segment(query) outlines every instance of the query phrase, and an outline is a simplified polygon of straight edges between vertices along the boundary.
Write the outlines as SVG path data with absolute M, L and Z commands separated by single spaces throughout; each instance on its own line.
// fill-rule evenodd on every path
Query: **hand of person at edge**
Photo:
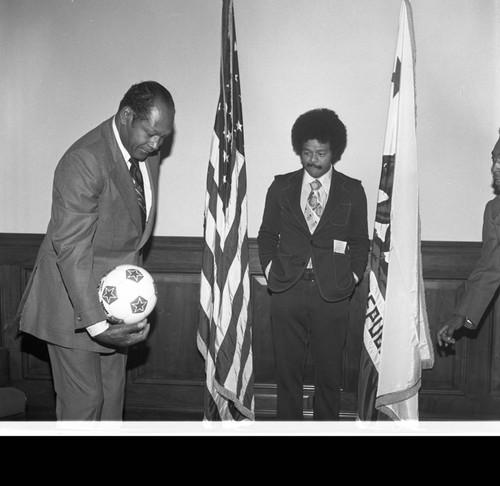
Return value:
M 460 328 L 464 325 L 466 321 L 466 317 L 458 314 L 455 314 L 449 318 L 445 324 L 439 331 L 437 335 L 437 339 L 439 346 L 447 346 L 455 343 L 456 341 L 453 337 L 454 332 Z

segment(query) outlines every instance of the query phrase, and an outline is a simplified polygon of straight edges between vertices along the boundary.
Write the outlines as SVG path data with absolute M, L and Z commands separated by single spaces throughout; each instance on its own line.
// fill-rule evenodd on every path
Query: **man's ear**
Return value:
M 132 122 L 134 115 L 134 114 L 131 108 L 127 106 L 124 106 L 120 111 L 119 116 L 119 120 L 122 125 L 126 125 Z

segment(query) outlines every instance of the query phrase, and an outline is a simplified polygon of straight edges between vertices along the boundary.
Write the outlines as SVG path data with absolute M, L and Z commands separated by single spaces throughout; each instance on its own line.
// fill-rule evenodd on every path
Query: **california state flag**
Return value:
M 358 420 L 374 420 L 381 418 L 380 411 L 393 420 L 418 420 L 418 392 L 420 388 L 422 369 L 433 367 L 434 360 L 427 318 L 421 259 L 418 176 L 416 135 L 415 62 L 414 38 L 410 4 L 408 0 L 403 0 L 401 5 L 397 46 L 392 77 L 390 101 L 386 132 L 370 262 L 369 285 L 358 393 Z

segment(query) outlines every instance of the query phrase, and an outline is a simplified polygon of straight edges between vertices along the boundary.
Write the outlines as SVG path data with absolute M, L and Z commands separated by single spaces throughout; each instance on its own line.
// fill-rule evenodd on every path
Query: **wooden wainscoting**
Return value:
M 154 237 L 147 253 L 145 266 L 155 278 L 159 295 L 157 306 L 151 318 L 152 330 L 147 342 L 131 349 L 129 357 L 125 420 L 201 420 L 203 411 L 204 362 L 196 346 L 201 261 L 202 257 L 202 237 Z M 493 318 L 500 311 L 493 304 L 477 331 L 464 331 L 465 337 L 459 340 L 451 353 L 440 353 L 435 344 L 435 332 L 447 317 L 462 294 L 466 280 L 480 254 L 480 243 L 422 242 L 422 249 L 427 308 L 435 355 L 435 364 L 433 370 L 424 370 L 419 399 L 421 420 L 500 420 L 500 358 L 495 350 L 500 349 L 500 334 Z M 47 351 L 43 343 L 29 336 L 18 336 L 12 323 L 24 288 L 32 268 L 43 235 L 4 234 L 0 235 L 0 314 L 1 322 L 0 345 L 10 349 L 12 379 L 16 386 L 24 390 L 28 396 L 28 420 L 54 420 L 54 397 Z M 270 300 L 258 260 L 256 240 L 250 239 L 251 306 L 250 314 L 253 330 L 253 346 L 256 420 L 272 420 L 275 414 L 276 400 L 272 344 L 269 315 Z M 353 296 L 350 328 L 345 353 L 341 417 L 346 420 L 355 420 L 357 401 L 357 385 L 367 291 L 366 277 Z M 305 370 L 304 402 L 305 418 L 312 417 L 313 372 L 310 359 Z

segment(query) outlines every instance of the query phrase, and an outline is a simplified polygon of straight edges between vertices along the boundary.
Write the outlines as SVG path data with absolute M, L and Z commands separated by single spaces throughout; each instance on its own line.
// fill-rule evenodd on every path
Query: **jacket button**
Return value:
M 82 317 L 79 315 L 78 314 L 77 319 L 78 321 L 82 321 Z

